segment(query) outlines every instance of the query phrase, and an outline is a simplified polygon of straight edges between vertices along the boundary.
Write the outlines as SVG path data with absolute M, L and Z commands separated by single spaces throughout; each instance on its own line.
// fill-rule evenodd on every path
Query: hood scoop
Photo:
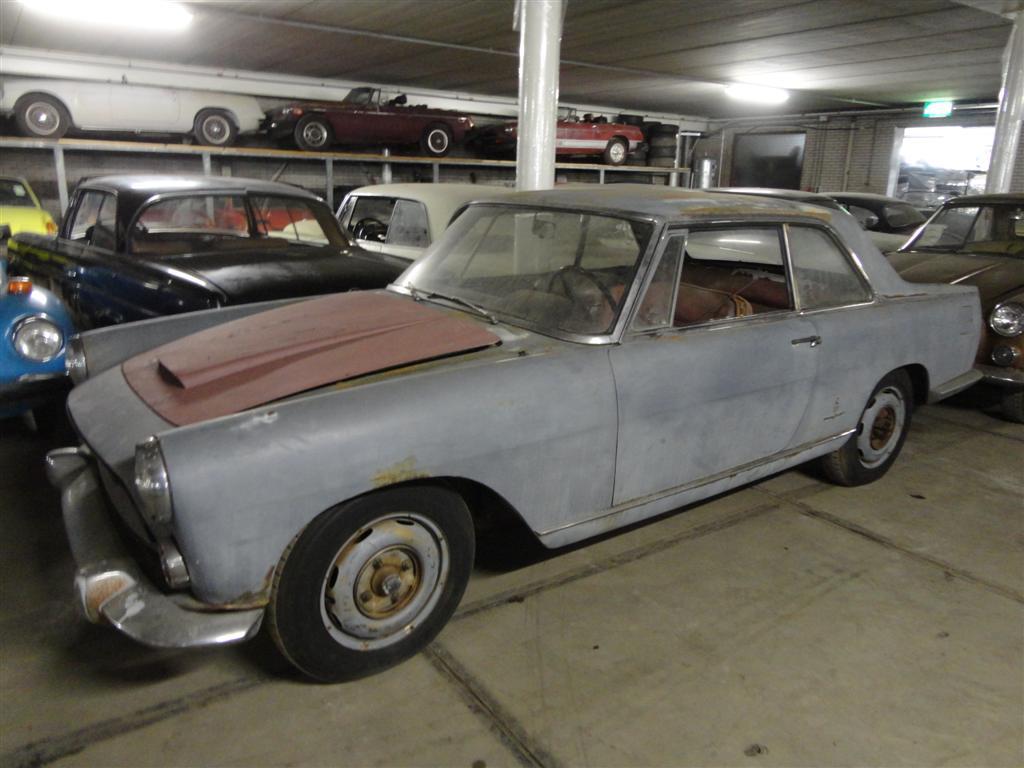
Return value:
M 313 388 L 397 367 L 495 345 L 500 339 L 478 323 L 450 312 L 382 292 L 337 294 L 294 304 L 224 324 L 143 353 L 123 363 L 123 375 L 136 394 L 164 419 L 179 426 L 235 413 Z

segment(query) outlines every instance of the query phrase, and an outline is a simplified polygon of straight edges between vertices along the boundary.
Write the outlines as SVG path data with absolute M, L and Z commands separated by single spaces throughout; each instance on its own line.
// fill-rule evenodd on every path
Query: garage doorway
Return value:
M 789 189 L 800 189 L 806 133 L 785 133 L 765 133 L 737 135 L 734 142 L 730 185 L 742 187 L 763 187 Z
M 979 126 L 931 125 L 904 128 L 898 156 L 898 168 L 893 169 L 896 179 L 894 195 L 922 209 L 934 209 L 947 200 L 957 196 L 983 192 L 992 151 L 994 126 Z

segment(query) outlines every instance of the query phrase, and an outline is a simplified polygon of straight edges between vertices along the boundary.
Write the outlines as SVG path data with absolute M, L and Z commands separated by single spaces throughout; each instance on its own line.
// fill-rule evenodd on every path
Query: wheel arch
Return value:
M 897 370 L 902 370 L 907 373 L 911 381 L 913 391 L 914 405 L 917 406 L 922 405 L 928 402 L 929 386 L 929 375 L 925 366 L 919 363 L 913 363 L 904 366 Z

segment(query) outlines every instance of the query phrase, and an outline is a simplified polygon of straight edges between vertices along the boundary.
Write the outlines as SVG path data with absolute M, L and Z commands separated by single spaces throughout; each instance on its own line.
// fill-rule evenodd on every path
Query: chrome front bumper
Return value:
M 263 609 L 228 611 L 194 602 L 189 605 L 189 598 L 165 594 L 151 583 L 128 553 L 111 520 L 112 515 L 93 458 L 86 447 L 56 449 L 47 455 L 47 472 L 51 483 L 60 489 L 62 510 L 71 550 L 78 567 L 75 583 L 81 609 L 88 620 L 94 623 L 109 623 L 137 641 L 150 646 L 178 648 L 233 643 L 245 640 L 256 634 L 263 618 Z

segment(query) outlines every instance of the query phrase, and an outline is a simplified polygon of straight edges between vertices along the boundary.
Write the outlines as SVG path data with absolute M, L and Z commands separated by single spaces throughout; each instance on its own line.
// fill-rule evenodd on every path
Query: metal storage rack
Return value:
M 382 178 L 385 183 L 391 181 L 391 164 L 432 166 L 433 182 L 439 182 L 441 166 L 515 169 L 516 161 L 457 157 L 434 158 L 430 157 L 395 155 L 386 149 L 379 153 L 333 152 L 315 152 L 253 147 L 231 147 L 219 148 L 195 145 L 85 139 L 62 139 L 57 141 L 12 137 L 0 137 L 0 149 L 26 149 L 52 152 L 61 210 L 66 210 L 68 202 L 68 187 L 65 166 L 65 152 L 122 154 L 131 153 L 199 157 L 203 174 L 212 174 L 212 158 L 261 158 L 275 160 L 322 161 L 324 166 L 326 200 L 333 210 L 334 163 L 381 163 Z M 556 162 L 556 169 L 596 172 L 599 183 L 605 183 L 607 173 L 631 172 L 670 178 L 668 183 L 674 183 L 681 178 L 685 187 L 691 170 L 685 167 L 669 168 L 630 165 L 614 166 L 601 164 Z

